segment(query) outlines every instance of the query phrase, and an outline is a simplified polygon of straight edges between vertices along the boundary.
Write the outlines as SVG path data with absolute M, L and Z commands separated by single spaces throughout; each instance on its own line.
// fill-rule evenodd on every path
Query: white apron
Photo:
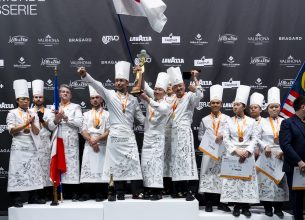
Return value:
M 51 149 L 51 132 L 40 124 L 40 130 L 39 134 L 40 140 L 40 144 L 37 145 L 38 151 L 39 161 L 41 165 L 42 168 L 43 182 L 44 187 L 52 186 L 52 183 L 50 179 L 50 169 Z M 51 120 L 53 121 L 54 117 L 54 113 L 52 113 L 50 109 L 44 108 L 44 114 L 43 119 L 48 122 Z M 32 109 L 35 110 L 35 109 L 36 108 Z
M 163 173 L 164 151 L 164 134 L 161 133 L 157 131 L 152 131 L 148 132 L 145 132 L 142 150 L 141 165 L 142 166 L 143 180 L 144 187 L 164 188 L 163 187 Z
M 289 199 L 289 189 L 288 187 L 286 175 L 283 177 L 279 185 L 278 185 L 272 180 L 262 173 L 258 171 L 257 171 L 259 190 L 259 196 L 261 201 L 274 201 L 279 202 L 288 201 Z M 260 146 L 262 151 L 261 154 L 265 154 L 265 152 L 264 148 L 268 145 L 273 145 L 272 150 L 273 151 L 275 151 L 280 152 L 281 150 L 279 145 L 276 146 L 274 142 L 274 137 L 271 125 L 269 119 L 270 118 L 263 118 L 261 121 L 259 128 L 259 134 L 258 142 Z M 272 157 L 277 160 L 275 157 L 276 152 L 272 152 L 271 158 Z M 279 119 L 281 124 L 283 119 Z
M 137 144 L 135 138 L 134 132 L 128 127 L 123 125 L 111 125 L 109 135 L 107 141 L 106 153 L 104 166 L 103 173 L 103 180 L 109 183 L 110 175 L 113 173 L 114 181 L 135 180 L 141 180 L 142 176 L 139 156 Z
M 190 125 L 180 125 L 172 128 L 171 138 L 172 142 L 171 141 L 172 163 L 172 181 L 194 180 L 198 180 L 198 174 L 196 162 L 195 157 L 193 134 Z
M 171 155 L 172 157 L 171 148 L 171 133 L 172 128 L 170 123 L 168 123 L 165 129 L 165 135 L 164 152 L 164 162 L 163 173 L 163 177 L 172 177 L 171 170 L 172 169 L 171 164 Z
M 244 137 L 244 142 L 239 142 L 238 139 L 237 125 L 235 123 L 233 118 L 228 119 L 228 124 L 227 129 L 224 130 L 224 143 L 226 148 L 226 152 L 227 156 L 231 156 L 231 154 L 234 148 L 241 147 L 246 148 L 252 155 L 246 160 L 253 160 L 252 179 L 250 180 L 233 179 L 229 178 L 223 178 L 222 186 L 221 197 L 220 201 L 225 203 L 229 202 L 242 203 L 258 203 L 259 201 L 258 185 L 255 165 L 254 152 L 257 136 L 257 127 L 254 119 L 245 116 L 246 120 L 245 127 L 243 128 L 244 134 L 243 139 Z M 238 146 L 238 144 L 243 144 L 243 146 Z M 234 157 L 238 157 L 235 154 Z
M 200 173 L 199 188 L 199 192 L 201 193 L 205 192 L 210 193 L 214 193 L 221 194 L 222 180 L 220 177 L 221 165 L 221 157 L 219 161 L 215 160 L 203 153 L 202 158 Z M 213 126 L 213 122 L 210 115 L 209 115 L 204 118 L 203 118 L 199 129 L 198 136 L 201 135 L 201 137 L 199 137 L 200 141 L 205 132 L 207 132 L 212 136 L 214 136 Z M 222 134 L 225 126 L 226 126 L 226 121 L 228 117 L 227 115 L 223 114 L 221 114 L 221 120 L 219 128 L 219 133 Z M 220 146 L 221 147 L 220 151 L 222 156 L 224 154 L 225 148 L 222 143 Z
M 82 159 L 81 175 L 80 182 L 85 183 L 98 183 L 103 182 L 102 180 L 103 168 L 105 159 L 106 149 L 106 141 L 99 141 L 99 152 L 95 152 L 86 140 L 85 144 Z M 107 129 L 109 129 L 109 113 L 104 109 L 100 118 L 100 122 L 98 128 L 94 128 L 93 122 L 92 111 L 87 111 L 89 112 L 84 113 L 83 130 L 86 130 L 92 137 L 96 137 L 106 132 Z
M 34 135 L 31 130 L 29 134 L 25 134 L 22 129 L 17 135 L 13 136 L 10 155 L 8 177 L 8 185 L 7 192 L 23 191 L 27 191 L 39 189 L 43 189 L 43 183 L 42 172 L 40 164 L 38 160 L 38 152 L 33 139 L 39 137 L 38 135 Z M 18 125 L 23 124 L 27 118 L 28 113 L 23 111 L 19 111 L 19 109 L 12 109 L 8 114 L 6 119 L 9 131 L 14 127 Z M 39 119 L 35 118 L 35 125 L 38 126 L 38 120 Z M 29 112 L 32 116 L 34 115 L 30 110 Z M 20 117 L 20 113 L 22 114 Z

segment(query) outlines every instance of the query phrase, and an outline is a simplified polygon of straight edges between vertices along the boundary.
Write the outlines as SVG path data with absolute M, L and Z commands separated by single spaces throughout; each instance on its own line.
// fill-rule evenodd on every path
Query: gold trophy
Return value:
M 146 50 L 142 49 L 140 52 L 140 54 L 137 54 L 138 59 L 139 57 L 138 69 L 137 67 L 134 71 L 135 78 L 134 85 L 131 92 L 130 93 L 136 96 L 140 95 L 143 92 L 144 88 L 144 71 L 145 71 L 144 67 L 145 59 L 149 57 L 147 53 L 146 54 Z

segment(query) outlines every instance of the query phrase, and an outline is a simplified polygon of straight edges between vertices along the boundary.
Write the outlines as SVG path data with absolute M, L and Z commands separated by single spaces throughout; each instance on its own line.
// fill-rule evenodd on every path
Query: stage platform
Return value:
M 44 205 L 31 205 L 25 204 L 23 208 L 9 208 L 8 217 L 9 220 L 51 220 L 58 219 L 87 220 L 208 220 L 231 220 L 238 219 L 231 214 L 220 211 L 215 207 L 213 213 L 208 213 L 204 211 L 204 207 L 199 207 L 197 200 L 190 202 L 188 202 L 183 199 L 174 199 L 167 197 L 159 201 L 141 200 L 132 200 L 130 196 L 126 196 L 126 200 L 113 202 L 104 201 L 102 202 L 95 202 L 93 199 L 85 202 L 73 202 L 70 200 L 66 200 L 58 206 L 50 206 L 50 202 Z M 280 219 L 276 216 L 270 217 L 265 216 L 263 207 L 251 207 L 252 215 L 250 219 L 257 220 L 263 220 Z M 285 212 L 284 220 L 293 220 L 293 216 Z M 240 215 L 239 220 L 249 219 L 242 215 Z

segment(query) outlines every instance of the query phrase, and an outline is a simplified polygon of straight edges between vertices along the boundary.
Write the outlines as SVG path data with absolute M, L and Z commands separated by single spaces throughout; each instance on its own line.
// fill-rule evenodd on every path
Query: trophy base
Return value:
M 59 205 L 58 201 L 52 201 L 50 205 L 51 206 L 55 206 Z
M 140 89 L 136 89 L 135 91 L 134 89 L 129 93 L 135 96 L 140 96 L 144 91 Z

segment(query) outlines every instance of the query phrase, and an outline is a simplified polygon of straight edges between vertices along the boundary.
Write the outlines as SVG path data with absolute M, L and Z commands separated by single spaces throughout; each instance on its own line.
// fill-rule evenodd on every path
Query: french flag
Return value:
M 52 147 L 51 152 L 50 173 L 50 178 L 51 180 L 55 186 L 59 186 L 61 182 L 61 174 L 66 172 L 66 164 L 64 148 L 64 144 L 62 136 L 61 126 L 60 123 L 54 131 L 51 139 Z M 55 112 L 58 112 L 59 108 L 59 102 L 58 85 L 57 68 L 55 68 L 54 89 L 54 98 Z
M 165 15 L 164 14 L 165 9 L 166 11 L 166 7 L 165 3 L 161 0 L 113 0 L 113 1 L 115 8 L 117 14 L 121 14 L 135 16 L 140 16 L 147 17 L 148 20 L 153 30 L 154 30 L 159 33 L 161 32 L 163 28 L 167 21 L 167 19 Z
M 293 103 L 295 99 L 301 95 L 305 95 L 305 61 L 298 73 L 298 74 L 283 103 L 282 103 L 280 115 L 285 118 L 288 118 L 294 115 L 295 113 L 293 106 Z

